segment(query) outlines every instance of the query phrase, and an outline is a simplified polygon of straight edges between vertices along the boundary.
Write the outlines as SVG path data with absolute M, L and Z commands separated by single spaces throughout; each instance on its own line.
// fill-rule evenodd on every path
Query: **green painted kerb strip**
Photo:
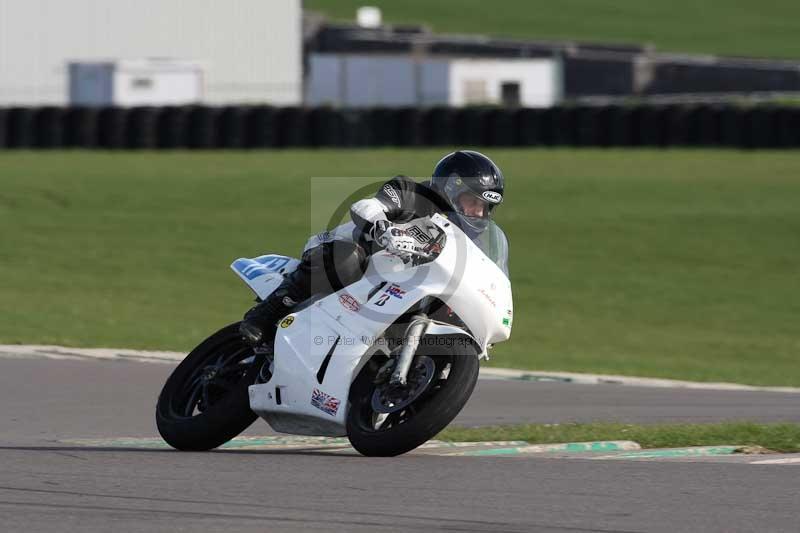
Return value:
M 533 453 L 540 453 L 563 452 L 574 453 L 597 452 L 611 452 L 631 449 L 632 443 L 608 441 L 598 441 L 596 442 L 588 442 L 555 444 L 545 445 L 534 445 L 515 447 L 496 448 L 463 452 L 463 455 L 472 456 L 487 456 L 510 455 Z
M 506 379 L 513 380 L 535 382 L 549 382 L 572 383 L 574 378 L 566 377 L 545 375 L 529 374 L 525 374 L 518 376 L 514 376 Z
M 649 450 L 637 451 L 619 454 L 608 458 L 620 459 L 631 458 L 657 458 L 680 457 L 726 455 L 735 453 L 742 446 L 718 446 L 714 447 L 680 448 L 657 450 Z

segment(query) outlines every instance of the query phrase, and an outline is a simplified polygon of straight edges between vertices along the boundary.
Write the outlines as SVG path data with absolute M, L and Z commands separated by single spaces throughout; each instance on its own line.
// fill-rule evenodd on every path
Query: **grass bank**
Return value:
M 443 440 L 469 442 L 500 440 L 520 440 L 535 444 L 544 444 L 609 440 L 631 440 L 637 442 L 644 448 L 671 448 L 675 447 L 729 445 L 760 446 L 773 451 L 787 453 L 800 452 L 800 424 L 763 424 L 736 422 L 713 424 L 668 424 L 640 425 L 609 423 L 571 424 L 545 424 L 498 426 L 475 428 L 449 428 L 436 437 Z
M 800 386 L 800 275 L 800 153 L 696 150 L 487 150 L 508 176 L 507 202 L 498 210 L 498 221 L 509 234 L 515 307 L 512 340 L 497 347 L 491 363 L 498 366 L 778 385 Z M 227 267 L 233 259 L 273 252 L 298 255 L 308 235 L 320 231 L 310 197 L 309 176 L 387 177 L 397 173 L 425 176 L 445 150 L 386 149 L 200 153 L 0 152 L 0 343 L 44 343 L 160 349 L 188 349 L 220 326 L 239 319 L 252 300 L 248 290 Z

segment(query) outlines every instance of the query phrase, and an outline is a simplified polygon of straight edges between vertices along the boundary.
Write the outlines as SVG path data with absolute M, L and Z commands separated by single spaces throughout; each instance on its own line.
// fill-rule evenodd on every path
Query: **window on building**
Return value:
M 131 80 L 131 87 L 134 89 L 151 89 L 153 85 L 153 80 L 150 78 L 138 77 Z
M 501 82 L 501 100 L 503 105 L 509 107 L 517 107 L 521 104 L 520 97 L 520 83 L 515 81 L 516 82 Z
M 464 80 L 464 100 L 467 105 L 474 104 L 479 104 L 486 103 L 488 99 L 486 80 L 480 79 L 475 79 L 471 80 Z

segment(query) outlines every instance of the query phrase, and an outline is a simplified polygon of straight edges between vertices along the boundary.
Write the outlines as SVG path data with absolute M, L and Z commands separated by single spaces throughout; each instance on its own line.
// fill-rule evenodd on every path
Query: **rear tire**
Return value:
M 373 382 L 382 361 L 370 361 L 362 370 L 352 385 L 349 400 L 350 404 L 346 423 L 348 438 L 355 449 L 365 456 L 396 456 L 414 449 L 441 432 L 458 414 L 470 398 L 476 383 L 479 369 L 478 352 L 473 344 L 460 336 L 437 338 L 453 340 L 453 346 L 424 346 L 424 337 L 416 356 L 427 355 L 435 361 L 437 375 L 424 392 L 408 406 L 386 418 L 385 426 L 375 428 L 373 424 L 379 414 L 373 411 L 372 398 L 377 386 Z M 441 377 L 450 365 L 446 379 Z
M 189 353 L 168 378 L 159 396 L 156 409 L 156 423 L 160 434 L 169 445 L 179 450 L 194 451 L 204 451 L 218 447 L 244 431 L 258 417 L 250 410 L 248 387 L 253 384 L 265 357 L 259 354 L 248 364 L 247 359 L 254 356 L 254 352 L 241 338 L 238 321 L 222 329 L 211 336 Z

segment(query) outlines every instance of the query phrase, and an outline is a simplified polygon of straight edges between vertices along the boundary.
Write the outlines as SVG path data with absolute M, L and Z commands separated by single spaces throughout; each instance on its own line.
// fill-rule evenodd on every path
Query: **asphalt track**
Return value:
M 0 531 L 168 531 L 182 530 L 359 531 L 363 530 L 542 531 L 796 531 L 800 522 L 800 485 L 797 465 L 752 465 L 744 458 L 649 461 L 537 457 L 443 457 L 411 454 L 391 459 L 334 456 L 312 451 L 228 451 L 193 453 L 100 446 L 77 446 L 64 441 L 157 435 L 152 418 L 155 399 L 170 365 L 132 362 L 0 358 Z M 481 380 L 469 405 L 455 423 L 474 426 L 493 423 L 610 420 L 639 422 L 728 420 L 800 421 L 800 395 L 762 392 L 713 391 Z M 270 434 L 267 425 L 257 421 L 247 432 L 253 435 Z

